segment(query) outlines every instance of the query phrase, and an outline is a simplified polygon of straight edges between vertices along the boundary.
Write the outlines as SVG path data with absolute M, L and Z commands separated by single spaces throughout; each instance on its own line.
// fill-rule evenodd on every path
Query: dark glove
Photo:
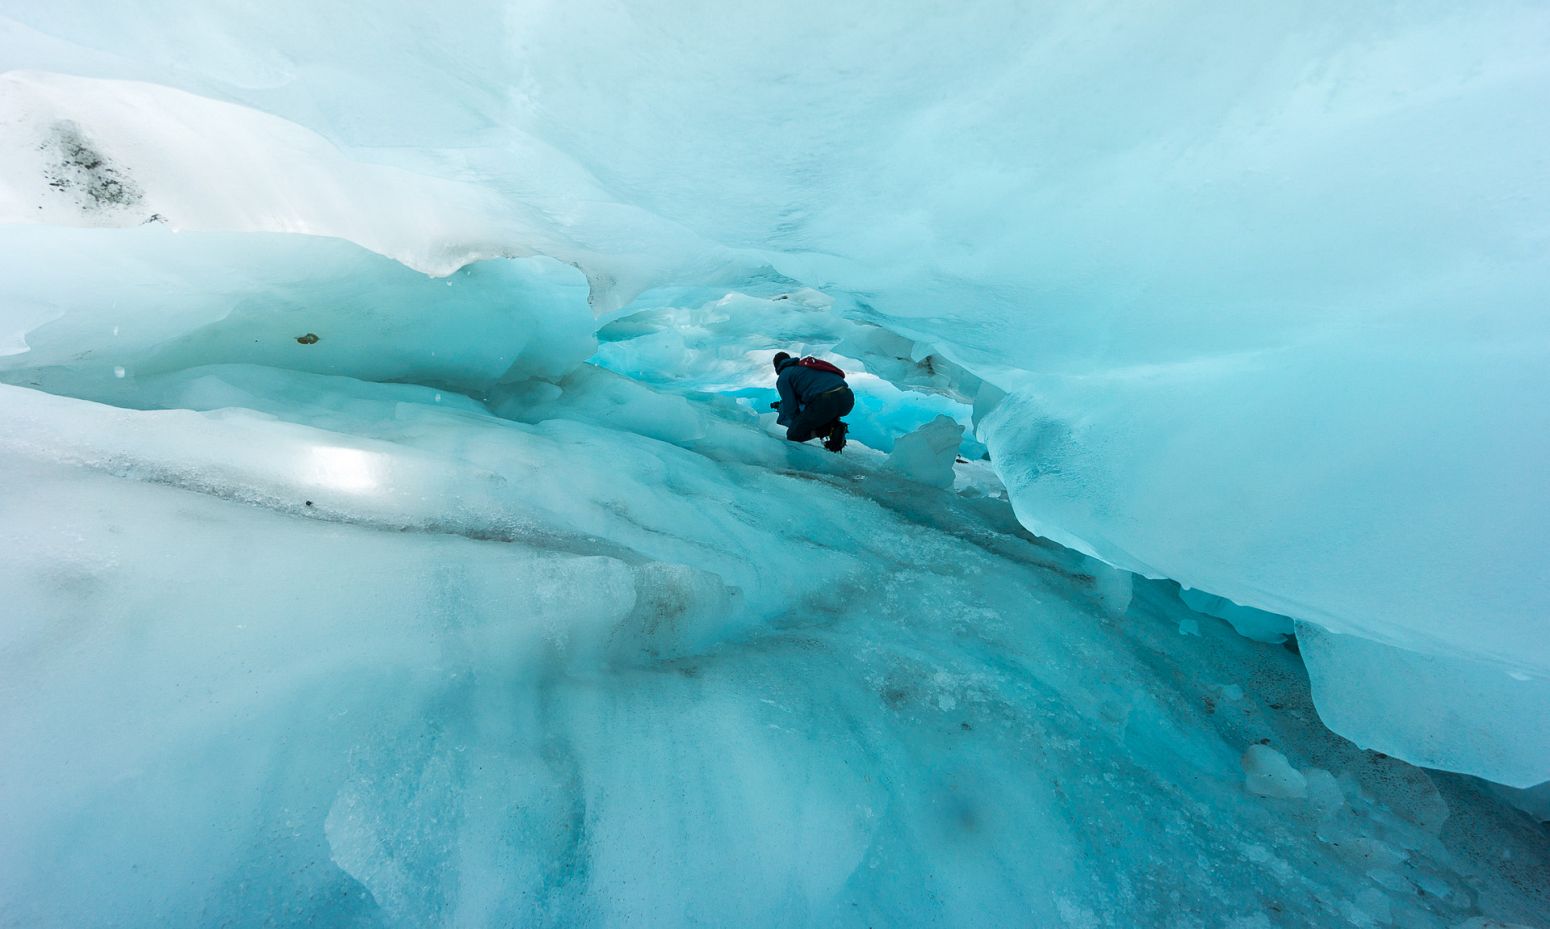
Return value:
M 770 409 L 775 410 L 779 410 L 781 406 L 781 401 L 775 401 L 770 404 Z

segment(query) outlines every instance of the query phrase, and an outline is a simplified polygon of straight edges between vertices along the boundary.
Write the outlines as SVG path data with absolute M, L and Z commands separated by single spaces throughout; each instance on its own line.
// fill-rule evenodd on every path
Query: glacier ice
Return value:
M 1227 620 L 1240 635 L 1273 644 L 1280 644 L 1294 633 L 1295 624 L 1289 617 L 1239 605 L 1225 598 L 1185 587 L 1181 592 L 1181 599 L 1194 610 Z
M 341 239 L 278 234 L 178 233 L 153 225 L 130 230 L 0 227 L 0 245 L 11 263 L 0 318 L 0 337 L 14 347 L 0 358 L 0 372 L 13 370 L 29 384 L 81 394 L 93 389 L 133 392 L 133 385 L 112 382 L 212 363 L 238 362 L 380 380 L 438 384 L 477 394 L 498 382 L 564 374 L 596 348 L 585 280 L 576 270 L 544 257 L 476 263 L 443 280 L 429 278 Z M 59 259 L 63 255 L 80 255 L 81 265 Z
M 744 407 L 659 395 L 684 426 L 610 418 L 619 391 L 654 392 L 608 371 L 570 381 L 524 424 L 438 390 L 248 365 L 213 365 L 141 379 L 145 410 L 108 406 L 17 387 L 0 388 L 4 584 L 14 616 L 0 643 L 8 665 L 0 738 L 31 750 L 0 757 L 6 842 L 0 861 L 0 917 L 15 925 L 114 925 L 125 914 L 161 924 L 555 925 L 791 924 L 1160 924 L 1184 908 L 1213 925 L 1258 912 L 1288 925 L 1329 924 L 1358 907 L 1390 906 L 1399 925 L 1449 926 L 1476 913 L 1532 920 L 1550 861 L 1540 833 L 1477 783 L 1362 752 L 1318 724 L 1298 659 L 1204 617 L 1198 638 L 1173 631 L 1187 611 L 1174 585 L 1132 577 L 1019 531 L 1005 501 L 924 489 L 865 455 L 853 458 L 788 444 Z M 1305 778 L 1307 798 L 1261 797 L 1246 787 L 1239 756 L 1269 753 L 1281 778 Z
M 1531 0 L 1359 7 L 1323 1 L 1275 10 L 1202 3 L 625 5 L 609 0 L 472 0 L 442 12 L 332 0 L 189 4 L 14 0 L 0 11 L 0 540 L 0 689 L 0 816 L 0 924 L 671 925 L 1456 925 L 1544 921 L 1544 833 L 1499 798 L 1541 817 L 1550 760 L 1550 655 L 1544 639 L 1550 364 L 1545 217 L 1550 214 L 1550 10 Z M 767 409 L 775 348 L 836 356 L 855 376 L 854 444 L 840 457 L 783 442 Z
M 0 154 L 0 214 L 6 221 L 95 226 L 131 226 L 155 220 L 193 231 L 266 230 L 337 236 L 425 271 L 449 273 L 477 258 L 507 253 L 497 243 L 534 238 L 527 227 L 510 228 L 519 215 L 481 187 L 348 159 L 323 137 L 292 122 L 249 108 L 146 82 L 99 80 L 66 75 L 11 71 L 0 78 L 0 112 L 8 116 Z
M 954 466 L 964 427 L 946 416 L 939 416 L 931 421 L 896 440 L 886 466 L 902 473 L 924 485 L 944 488 L 952 486 L 956 476 Z
M 1307 794 L 1307 778 L 1290 765 L 1285 755 L 1266 745 L 1257 744 L 1248 746 L 1240 762 L 1245 772 L 1246 787 L 1249 792 L 1261 796 L 1291 799 L 1301 799 Z
M 913 431 L 937 414 L 970 426 L 980 381 L 961 367 L 935 356 L 929 347 L 870 322 L 852 320 L 834 312 L 835 299 L 809 288 L 788 289 L 784 280 L 766 281 L 757 294 L 740 291 L 705 300 L 679 291 L 647 293 L 601 327 L 596 361 L 602 366 L 648 383 L 763 399 L 772 393 L 775 378 L 768 349 L 749 351 L 749 346 L 784 346 L 796 355 L 821 354 L 848 364 L 849 381 L 856 395 L 856 408 L 847 417 L 851 437 L 881 451 L 891 451 L 896 437 Z M 966 431 L 959 446 L 965 456 L 983 458 L 985 447 Z

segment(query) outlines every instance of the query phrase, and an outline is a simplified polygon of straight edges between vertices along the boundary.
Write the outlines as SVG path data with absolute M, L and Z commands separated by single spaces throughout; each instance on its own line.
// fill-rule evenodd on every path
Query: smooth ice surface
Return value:
M 1181 591 L 1181 598 L 1194 610 L 1227 620 L 1240 634 L 1253 639 L 1273 644 L 1281 643 L 1294 633 L 1294 622 L 1288 617 L 1242 606 L 1222 597 L 1186 588 Z
M 1422 653 L 1334 633 L 1310 624 L 1298 623 L 1297 640 L 1314 686 L 1316 704 L 1325 723 L 1363 747 L 1403 744 L 1414 763 L 1449 769 L 1479 765 L 1496 772 L 1500 781 L 1523 789 L 1543 783 L 1544 747 L 1540 739 L 1513 726 L 1507 729 L 1471 725 L 1469 709 L 1489 705 L 1532 728 L 1550 719 L 1550 682 L 1522 674 L 1505 673 L 1497 663 L 1471 661 L 1468 657 Z
M 474 263 L 445 279 L 432 279 L 340 239 L 276 234 L 178 233 L 154 225 L 130 230 L 0 227 L 0 247 L 11 264 L 0 309 L 0 337 L 15 347 L 0 357 L 0 376 L 77 394 L 106 390 L 132 394 L 133 385 L 113 383 L 202 364 L 239 362 L 380 380 L 405 380 L 479 392 L 503 380 L 562 375 L 590 354 L 595 344 L 583 275 L 548 258 Z
M 951 487 L 954 482 L 954 463 L 964 428 L 946 416 L 940 416 L 930 422 L 896 440 L 886 466 L 922 484 L 942 488 Z
M 1291 765 L 1283 754 L 1265 745 L 1250 745 L 1240 762 L 1245 772 L 1246 789 L 1251 793 L 1261 796 L 1288 799 L 1300 799 L 1307 795 L 1307 779 Z
M 103 81 L 66 75 L 12 71 L 0 77 L 0 109 L 6 130 L 0 141 L 0 217 L 7 222 L 61 223 L 70 225 L 123 226 L 162 221 L 184 230 L 263 230 L 339 236 L 426 271 L 448 273 L 475 258 L 502 253 L 500 243 L 518 238 L 508 227 L 518 217 L 501 215 L 501 202 L 483 188 L 350 160 L 321 136 L 291 122 L 248 108 L 145 82 Z

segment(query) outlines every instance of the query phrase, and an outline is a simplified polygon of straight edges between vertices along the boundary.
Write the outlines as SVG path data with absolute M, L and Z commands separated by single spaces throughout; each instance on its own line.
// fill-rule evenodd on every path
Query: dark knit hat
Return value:
M 773 361 L 774 368 L 778 373 L 783 363 L 793 358 L 789 353 L 782 351 L 775 354 Z

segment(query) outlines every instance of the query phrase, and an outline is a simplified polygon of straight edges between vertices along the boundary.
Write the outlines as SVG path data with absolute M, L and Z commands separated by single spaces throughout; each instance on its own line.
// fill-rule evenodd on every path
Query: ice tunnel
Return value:
M 0 23 L 0 929 L 247 926 L 1406 927 L 1550 927 L 1550 536 L 1550 7 L 1535 1 L 1236 7 L 1200 2 L 739 3 L 510 0 L 453 4 L 5 1 Z M 855 399 L 843 452 L 786 439 L 770 356 L 782 350 L 839 364 Z

